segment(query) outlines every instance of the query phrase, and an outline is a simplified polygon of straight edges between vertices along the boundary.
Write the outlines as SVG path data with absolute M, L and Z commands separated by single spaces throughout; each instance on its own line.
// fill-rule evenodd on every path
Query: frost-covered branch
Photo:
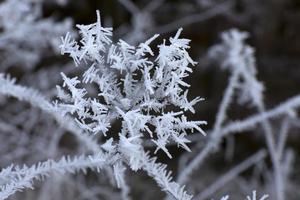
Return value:
M 177 183 L 173 181 L 172 180 L 171 172 L 166 171 L 167 165 L 166 165 L 156 162 L 156 158 L 151 158 L 146 154 L 144 154 L 143 163 L 143 170 L 147 172 L 149 176 L 153 177 L 154 179 L 161 188 L 169 194 L 176 199 L 188 200 L 192 199 L 192 195 L 190 195 L 184 190 L 184 186 L 181 186 Z
M 80 171 L 86 172 L 88 168 L 94 170 L 98 172 L 106 166 L 110 165 L 115 162 L 118 158 L 117 154 L 115 157 L 111 157 L 108 155 L 94 155 L 89 157 L 83 156 L 76 157 L 72 159 L 69 157 L 63 157 L 60 161 L 56 162 L 52 160 L 48 160 L 44 162 L 39 163 L 30 167 L 24 166 L 21 168 L 17 166 L 11 166 L 5 169 L 2 169 L 0 176 L 1 180 L 6 175 L 12 176 L 13 173 L 14 177 L 10 182 L 0 187 L 0 199 L 6 199 L 10 196 L 16 192 L 21 191 L 27 188 L 33 189 L 33 180 L 41 180 L 45 177 L 54 172 L 63 174 L 68 173 L 74 173 Z

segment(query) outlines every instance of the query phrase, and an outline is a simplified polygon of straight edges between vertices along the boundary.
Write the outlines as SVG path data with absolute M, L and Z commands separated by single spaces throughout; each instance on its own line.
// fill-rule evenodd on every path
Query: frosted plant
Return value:
M 189 121 L 186 116 L 195 113 L 194 105 L 203 99 L 198 97 L 189 101 L 189 85 L 185 80 L 196 63 L 188 56 L 189 40 L 180 38 L 182 28 L 174 36 L 155 47 L 159 43 L 158 34 L 135 46 L 130 45 L 142 40 L 155 32 L 169 32 L 179 25 L 185 26 L 214 16 L 225 11 L 234 4 L 229 0 L 212 9 L 200 14 L 196 13 L 162 26 L 155 27 L 154 12 L 164 1 L 154 0 L 140 10 L 131 0 L 119 0 L 132 14 L 133 26 L 132 31 L 124 29 L 127 34 L 126 41 L 112 42 L 112 29 L 101 26 L 99 12 L 97 22 L 89 25 L 77 25 L 81 35 L 81 41 L 74 40 L 70 32 L 62 39 L 61 52 L 71 56 L 77 67 L 72 69 L 68 66 L 50 68 L 42 66 L 24 75 L 17 75 L 16 79 L 0 73 L 0 89 L 2 110 L 0 120 L 0 140 L 5 141 L 1 146 L 1 166 L 7 166 L 0 171 L 0 199 L 13 198 L 20 199 L 119 199 L 130 200 L 131 189 L 126 176 L 129 168 L 134 172 L 141 170 L 145 171 L 169 197 L 180 199 L 192 199 L 181 185 L 188 185 L 188 192 L 195 192 L 194 200 L 207 199 L 219 194 L 219 191 L 234 190 L 236 194 L 224 196 L 221 200 L 227 200 L 248 192 L 250 188 L 257 188 L 270 194 L 270 198 L 282 199 L 293 191 L 297 191 L 297 183 L 292 183 L 288 178 L 292 171 L 293 154 L 285 145 L 290 128 L 299 127 L 296 110 L 300 105 L 300 95 L 295 96 L 268 110 L 264 110 L 263 85 L 256 77 L 257 73 L 253 48 L 246 44 L 247 33 L 233 29 L 222 34 L 222 42 L 212 48 L 210 56 L 219 60 L 222 69 L 230 71 L 229 83 L 217 113 L 215 123 L 210 131 L 206 131 L 210 137 L 203 140 L 203 129 L 204 121 Z M 57 45 L 53 38 L 65 31 L 69 24 L 64 26 L 50 18 L 45 18 L 41 13 L 41 3 L 58 2 L 64 3 L 68 1 L 52 0 L 26 0 L 18 1 L 8 0 L 1 3 L 2 44 L 1 55 L 7 55 L 1 64 L 3 70 L 15 65 L 32 68 L 46 56 L 53 54 L 44 51 Z M 198 171 L 205 176 L 190 176 L 195 169 L 211 163 L 204 161 L 211 153 L 221 149 L 223 140 L 228 139 L 224 145 L 231 147 L 234 155 L 234 134 L 255 130 L 257 125 L 261 125 L 267 142 L 268 152 L 262 149 L 228 170 L 229 161 L 220 171 L 226 172 L 222 174 L 206 167 Z M 173 182 L 171 173 L 167 171 L 167 165 L 161 164 L 152 155 L 159 151 L 170 158 L 175 156 L 171 149 L 173 144 L 190 151 L 190 146 L 202 149 L 199 153 L 193 154 L 186 152 L 181 157 L 177 180 Z M 231 121 L 228 108 L 236 101 L 258 112 L 244 119 Z M 144 181 L 131 176 L 132 186 L 141 184 L 131 192 L 135 195 L 136 190 L 152 191 Z M 57 87 L 58 99 L 52 103 L 54 91 L 50 89 L 60 78 L 58 71 L 62 71 L 63 85 Z M 254 190 L 245 200 L 266 200 L 268 195 L 258 196 Z M 275 127 L 268 121 L 272 119 L 281 120 L 281 115 L 283 120 L 277 137 Z M 77 140 L 72 150 L 64 149 L 70 143 L 69 138 Z M 241 173 L 253 167 L 251 179 Z M 42 93 L 30 87 L 23 86 L 25 79 L 25 84 L 31 84 L 42 89 Z M 14 194 L 28 188 L 36 188 L 35 192 L 29 190 L 21 194 Z M 72 174 L 79 171 L 88 172 L 88 176 L 81 174 Z M 264 165 L 269 154 L 272 162 Z M 149 152 L 145 151 L 150 147 L 155 147 Z M 56 25 L 61 28 L 50 30 Z M 19 162 L 28 164 L 18 166 Z M 45 182 L 35 185 L 39 181 Z M 100 174 L 99 170 L 106 172 Z
M 196 130 L 204 134 L 200 126 L 207 123 L 203 121 L 188 121 L 183 112 L 188 111 L 194 112 L 193 106 L 202 99 L 198 97 L 191 101 L 187 100 L 189 84 L 183 81 L 193 70 L 188 66 L 197 64 L 188 56 L 189 40 L 179 38 L 182 29 L 179 29 L 175 36 L 169 39 L 169 44 L 164 40 L 163 44 L 158 45 L 159 52 L 156 58 L 149 44 L 159 36 L 155 35 L 137 47 L 131 46 L 121 39 L 116 45 L 111 42 L 112 29 L 101 27 L 99 11 L 97 23 L 88 25 L 78 25 L 82 39 L 79 44 L 73 40 L 68 33 L 62 40 L 61 50 L 63 54 L 69 54 L 77 66 L 83 61 L 90 66 L 81 78 L 77 77 L 69 78 L 62 73 L 64 81 L 63 86 L 69 91 L 67 92 L 58 86 L 58 92 L 60 101 L 55 104 L 63 114 L 69 113 L 75 116 L 80 127 L 94 134 L 102 134 L 110 138 L 109 130 L 113 121 L 121 119 L 122 125 L 118 140 L 108 139 L 106 150 L 111 153 L 113 151 L 121 153 L 132 170 L 136 171 L 143 167 L 143 138 L 150 138 L 157 146 L 156 151 L 163 150 L 169 158 L 173 157 L 165 146 L 172 141 L 189 151 L 187 135 L 188 131 Z M 82 85 L 93 84 L 98 86 L 99 94 L 89 94 L 87 89 Z M 180 108 L 175 111 L 167 111 L 169 106 L 174 106 Z
M 180 38 L 181 29 L 179 29 L 175 36 L 169 39 L 169 44 L 165 41 L 157 47 L 159 51 L 156 57 L 149 44 L 159 36 L 156 35 L 135 47 L 131 46 L 121 39 L 116 45 L 111 42 L 112 29 L 101 27 L 99 11 L 97 13 L 98 19 L 96 23 L 88 25 L 78 25 L 82 39 L 79 44 L 68 34 L 62 39 L 61 52 L 71 55 L 77 67 L 82 62 L 86 63 L 89 67 L 82 77 L 69 78 L 62 72 L 63 81 L 63 89 L 57 85 L 59 101 L 55 101 L 55 107 L 48 106 L 51 112 L 56 111 L 63 115 L 69 114 L 75 117 L 78 125 L 82 130 L 95 134 L 102 134 L 106 141 L 101 147 L 106 153 L 100 153 L 102 159 L 110 160 L 107 164 L 113 166 L 117 186 L 123 189 L 125 199 L 129 189 L 124 180 L 124 171 L 127 166 L 134 171 L 141 169 L 147 172 L 149 176 L 153 177 L 160 187 L 177 199 L 192 199 L 191 195 L 187 194 L 181 186 L 172 180 L 171 174 L 165 170 L 167 166 L 156 162 L 156 158 L 152 158 L 144 151 L 143 140 L 150 138 L 157 147 L 156 151 L 161 150 L 165 152 L 168 157 L 173 158 L 166 146 L 173 141 L 183 148 L 189 151 L 187 133 L 195 131 L 205 134 L 199 125 L 205 125 L 206 121 L 189 121 L 185 115 L 187 111 L 194 113 L 193 106 L 202 99 L 198 97 L 191 101 L 187 100 L 189 84 L 183 80 L 193 71 L 189 65 L 196 64 L 190 57 L 187 51 L 189 47 L 189 40 Z M 51 168 L 43 169 L 43 165 L 33 166 L 34 170 L 20 169 L 24 175 L 16 175 L 17 179 L 10 177 L 10 181 L 2 187 L 0 195 L 4 199 L 15 192 L 31 186 L 31 182 L 38 177 L 47 175 Z M 120 120 L 122 124 L 118 139 L 112 137 L 110 130 L 111 125 L 115 120 Z M 88 85 L 97 85 L 98 93 L 88 92 Z M 7 84 L 12 86 L 15 84 L 9 80 Z M 115 155 L 118 158 L 112 159 Z M 28 97 L 29 101 L 33 98 Z
M 170 158 L 172 157 L 166 147 L 170 141 L 174 141 L 184 149 L 189 150 L 187 143 L 189 142 L 186 138 L 187 130 L 196 130 L 204 134 L 200 126 L 206 123 L 202 121 L 188 121 L 183 111 L 194 111 L 193 106 L 202 99 L 198 97 L 191 101 L 187 100 L 189 84 L 183 80 L 193 70 L 188 66 L 196 64 L 190 57 L 187 52 L 189 40 L 180 38 L 181 28 L 167 45 L 165 40 L 159 47 L 159 53 L 155 58 L 153 52 L 149 45 L 158 35 L 154 36 L 136 47 L 131 46 L 121 39 L 117 44 L 113 44 L 110 38 L 112 34 L 111 29 L 101 27 L 99 12 L 97 23 L 89 25 L 78 25 L 82 38 L 79 44 L 70 38 L 68 33 L 64 39 L 61 48 L 63 54 L 67 53 L 73 58 L 76 65 L 83 61 L 90 65 L 89 69 L 83 74 L 82 81 L 79 77 L 69 78 L 62 74 L 64 81 L 64 86 L 69 93 L 64 92 L 58 85 L 59 97 L 62 101 L 56 104 L 63 113 L 76 114 L 79 126 L 95 134 L 100 133 L 106 136 L 110 126 L 110 122 L 117 119 L 122 119 L 122 128 L 119 134 L 121 146 L 132 146 L 126 155 L 133 159 L 138 155 L 129 155 L 135 152 L 139 154 L 143 138 L 149 136 L 157 146 L 157 150 L 162 149 Z M 95 83 L 99 90 L 96 98 L 89 95 L 87 90 L 80 84 L 90 84 Z M 180 109 L 176 111 L 165 111 L 167 106 L 175 106 Z M 134 164 L 132 169 L 138 169 L 138 163 Z

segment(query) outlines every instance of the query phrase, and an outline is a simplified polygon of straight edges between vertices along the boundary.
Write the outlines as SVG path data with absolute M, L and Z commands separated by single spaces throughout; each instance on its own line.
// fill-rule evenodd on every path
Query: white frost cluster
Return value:
M 62 73 L 64 82 L 63 86 L 67 92 L 57 85 L 60 101 L 56 104 L 63 114 L 69 113 L 75 115 L 79 126 L 95 134 L 100 133 L 109 135 L 111 123 L 118 119 L 122 121 L 122 128 L 119 133 L 118 149 L 130 160 L 131 168 L 135 170 L 139 169 L 139 156 L 143 138 L 149 137 L 157 146 L 157 150 L 162 149 L 171 159 L 172 157 L 166 146 L 170 141 L 175 142 L 180 146 L 189 151 L 187 133 L 194 130 L 204 133 L 200 126 L 206 123 L 205 121 L 189 121 L 185 115 L 185 111 L 195 112 L 193 106 L 202 99 L 198 97 L 188 102 L 188 84 L 184 80 L 192 71 L 190 65 L 196 64 L 190 57 L 187 51 L 190 40 L 178 37 L 183 29 L 179 29 L 176 35 L 158 46 L 159 52 L 156 57 L 149 45 L 159 36 L 156 35 L 135 47 L 128 44 L 122 40 L 114 44 L 111 39 L 113 29 L 101 27 L 99 12 L 98 20 L 95 24 L 77 26 L 80 31 L 81 39 L 79 43 L 72 39 L 68 33 L 62 40 L 61 53 L 70 55 L 77 66 L 83 62 L 90 66 L 82 76 L 70 78 Z M 90 94 L 86 88 L 88 84 L 95 84 L 98 90 L 97 94 Z

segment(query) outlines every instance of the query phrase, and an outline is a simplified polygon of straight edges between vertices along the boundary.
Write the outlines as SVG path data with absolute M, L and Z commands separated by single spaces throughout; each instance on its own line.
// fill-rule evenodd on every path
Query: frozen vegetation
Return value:
M 185 26 L 210 19 L 217 15 L 229 13 L 234 1 L 197 1 L 200 6 L 207 7 L 206 12 L 189 15 L 165 25 L 155 25 L 153 13 L 166 2 L 162 0 L 154 0 L 141 9 L 132 0 L 115 1 L 132 15 L 131 25 L 120 26 L 115 37 L 113 28 L 105 26 L 98 10 L 92 13 L 95 23 L 74 25 L 71 17 L 61 18 L 45 14 L 45 6 L 49 5 L 61 7 L 68 6 L 69 1 L 15 0 L 5 0 L 0 3 L 0 109 L 0 166 L 0 199 L 39 199 L 43 200 L 60 199 L 158 199 L 199 200 L 212 199 L 283 200 L 299 198 L 299 180 L 290 178 L 297 166 L 297 152 L 287 144 L 289 133 L 299 127 L 298 110 L 300 106 L 300 93 L 272 106 L 267 105 L 265 99 L 266 86 L 258 73 L 255 49 L 247 41 L 252 35 L 235 27 L 222 32 L 217 43 L 213 44 L 201 58 L 195 58 L 189 54 L 193 47 L 193 41 L 184 37 Z M 197 114 L 211 100 L 201 95 L 199 89 L 191 83 L 202 61 L 219 67 L 218 71 L 228 76 L 215 112 L 201 115 Z M 238 144 L 240 135 L 256 138 L 258 145 L 250 153 L 236 155 L 243 148 Z M 231 109 L 240 109 L 244 111 L 240 118 L 232 117 Z M 211 159 L 213 155 L 222 156 L 214 165 Z M 213 121 L 207 121 L 207 114 L 215 116 Z M 248 149 L 247 140 L 240 144 Z

